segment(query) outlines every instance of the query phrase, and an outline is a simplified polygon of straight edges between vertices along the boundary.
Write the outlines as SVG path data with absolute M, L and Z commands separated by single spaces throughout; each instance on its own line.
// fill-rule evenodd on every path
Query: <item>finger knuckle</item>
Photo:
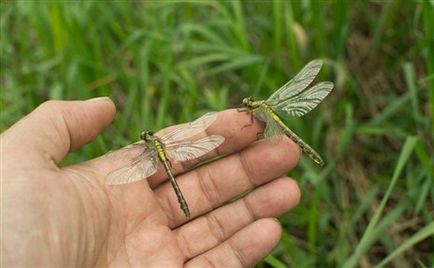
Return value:
M 224 225 L 220 220 L 218 216 L 214 213 L 210 213 L 206 218 L 207 220 L 208 226 L 210 233 L 214 236 L 216 240 L 220 243 L 224 241 L 226 237 L 226 232 L 224 226 Z
M 44 102 L 38 107 L 38 109 L 43 111 L 44 112 L 48 112 L 53 113 L 51 112 L 56 111 L 65 106 L 63 101 L 55 100 L 49 100 Z

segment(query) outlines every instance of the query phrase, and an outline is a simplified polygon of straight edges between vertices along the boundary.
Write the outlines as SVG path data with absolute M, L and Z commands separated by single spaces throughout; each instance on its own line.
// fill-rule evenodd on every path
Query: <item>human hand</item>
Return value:
M 239 267 L 250 266 L 267 255 L 279 241 L 281 228 L 275 217 L 284 214 L 297 204 L 300 194 L 297 184 L 292 180 L 282 176 L 296 164 L 300 154 L 296 145 L 286 137 L 275 143 L 266 141 L 254 142 L 262 127 L 257 121 L 250 127 L 241 129 L 250 122 L 250 114 L 231 110 L 220 112 L 217 121 L 208 129 L 208 133 L 224 136 L 226 140 L 217 150 L 209 155 L 229 155 L 223 158 L 179 175 L 177 179 L 192 212 L 192 219 L 187 220 L 179 208 L 176 198 L 164 172 L 159 172 L 146 180 L 119 186 L 109 186 L 104 183 L 104 178 L 113 168 L 110 158 L 104 156 L 76 165 L 59 168 L 58 164 L 68 152 L 78 149 L 95 138 L 114 119 L 115 107 L 109 99 L 94 99 L 87 101 L 48 101 L 0 135 L 1 149 L 2 207 L 2 266 L 154 266 L 165 267 L 194 266 Z M 188 163 L 183 166 L 174 166 L 174 174 L 180 174 L 188 168 Z M 227 201 L 246 191 L 252 191 L 232 203 Z

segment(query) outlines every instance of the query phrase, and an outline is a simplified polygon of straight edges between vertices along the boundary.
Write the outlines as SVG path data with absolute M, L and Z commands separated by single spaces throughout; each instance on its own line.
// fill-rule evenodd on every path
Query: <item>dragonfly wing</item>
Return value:
M 292 97 L 296 95 L 302 91 L 308 86 L 309 86 L 318 74 L 322 66 L 322 60 L 318 59 L 311 61 L 305 65 L 301 71 L 292 79 L 284 85 L 273 94 L 269 98 L 266 102 L 273 106 L 276 105 L 282 101 Z
M 269 139 L 275 140 L 275 138 L 277 138 L 282 135 L 284 135 L 283 131 L 277 122 L 276 122 L 271 113 L 265 110 L 261 109 L 260 109 L 255 112 L 254 111 L 254 116 L 265 123 L 265 128 L 263 134 L 264 138 Z
M 177 144 L 173 144 L 166 146 L 165 150 L 171 160 L 175 162 L 181 162 L 190 160 L 198 158 L 213 150 L 223 143 L 225 139 L 223 136 L 215 135 L 211 135 L 200 139 L 193 142 L 189 142 Z
M 267 122 L 266 125 L 264 132 L 264 138 L 269 139 L 273 141 L 277 141 L 283 134 L 284 136 L 284 132 L 276 121 L 272 120 Z
M 172 141 L 183 140 L 196 135 L 204 131 L 217 119 L 218 113 L 216 112 L 209 112 L 192 122 L 179 125 L 169 132 L 162 135 L 158 135 L 163 142 L 167 144 Z
M 123 160 L 127 159 L 133 162 L 135 158 L 143 154 L 147 149 L 146 144 L 145 142 L 141 140 L 117 150 L 110 151 L 103 156 L 106 157 L 113 161 L 116 161 Z
M 313 86 L 300 94 L 282 102 L 277 105 L 273 106 L 273 108 L 279 111 L 283 111 L 293 116 L 302 116 L 307 113 L 313 109 L 330 93 L 334 86 L 332 82 L 326 81 Z
M 154 152 L 150 150 L 147 150 L 136 156 L 131 158 L 131 162 L 109 173 L 106 177 L 105 182 L 110 185 L 116 185 L 125 184 L 133 182 L 149 177 L 157 171 L 157 159 Z M 127 155 L 123 153 L 124 157 Z

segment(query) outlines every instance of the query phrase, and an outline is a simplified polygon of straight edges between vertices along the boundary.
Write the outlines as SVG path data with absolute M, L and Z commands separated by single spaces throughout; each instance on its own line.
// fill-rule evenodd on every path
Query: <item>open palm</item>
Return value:
M 107 186 L 103 179 L 113 168 L 112 158 L 104 156 L 72 166 L 58 168 L 57 164 L 68 152 L 79 148 L 93 139 L 109 124 L 115 113 L 114 105 L 107 98 L 98 100 L 70 102 L 51 101 L 43 105 L 1 135 L 3 199 L 3 228 L 5 232 L 2 249 L 4 265 L 69 266 L 148 266 L 165 267 L 192 266 L 240 267 L 251 266 L 270 252 L 280 239 L 280 225 L 273 217 L 283 214 L 297 204 L 300 194 L 295 181 L 281 176 L 297 163 L 299 155 L 297 147 L 288 139 L 272 142 L 264 141 L 253 143 L 262 127 L 259 123 L 243 128 L 250 120 L 250 114 L 229 110 L 221 112 L 217 120 L 208 130 L 208 134 L 217 134 L 225 137 L 225 142 L 216 150 L 205 157 L 225 156 L 218 160 L 189 170 L 194 163 L 173 166 L 179 184 L 188 202 L 192 215 L 192 219 L 186 219 L 179 207 L 176 197 L 164 172 L 160 171 L 149 179 L 121 186 Z M 233 199 L 243 193 L 247 193 L 240 198 Z

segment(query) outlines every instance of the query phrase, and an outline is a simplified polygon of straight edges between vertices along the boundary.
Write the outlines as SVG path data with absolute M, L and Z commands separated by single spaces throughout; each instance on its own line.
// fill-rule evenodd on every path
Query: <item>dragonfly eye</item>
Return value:
M 252 101 L 253 103 L 253 98 L 251 97 L 247 97 L 249 98 L 244 98 L 242 104 L 243 102 L 243 105 L 247 106 L 251 106 Z
M 146 132 L 144 131 L 142 131 L 140 135 L 140 139 L 143 140 L 147 139 L 146 138 Z

